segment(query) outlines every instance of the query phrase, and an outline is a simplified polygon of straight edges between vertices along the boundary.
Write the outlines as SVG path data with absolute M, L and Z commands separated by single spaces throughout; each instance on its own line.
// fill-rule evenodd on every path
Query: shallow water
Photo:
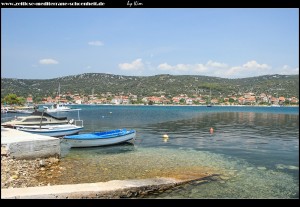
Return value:
M 147 196 L 146 198 L 299 198 L 299 107 L 293 107 L 200 107 L 130 106 L 75 106 L 81 107 L 80 118 L 84 120 L 85 131 L 100 131 L 119 128 L 134 128 L 137 132 L 135 145 L 127 144 L 103 147 L 76 149 L 68 149 L 62 144 L 61 174 L 49 178 L 50 184 L 84 183 L 97 182 L 118 179 L 133 179 L 160 176 L 176 176 L 198 171 L 203 168 L 209 171 L 219 172 L 222 178 L 203 183 L 195 182 L 180 186 L 168 191 Z M 77 118 L 77 112 L 55 114 L 71 118 Z M 168 139 L 163 138 L 164 133 L 168 135 Z M 210 131 L 211 127 L 215 130 L 211 135 Z

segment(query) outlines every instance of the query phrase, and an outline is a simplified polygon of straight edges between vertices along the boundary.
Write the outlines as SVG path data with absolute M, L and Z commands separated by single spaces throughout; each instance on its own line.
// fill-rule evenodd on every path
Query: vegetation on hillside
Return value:
M 186 94 L 190 96 L 194 94 L 209 95 L 211 88 L 212 97 L 226 97 L 230 95 L 241 95 L 247 92 L 251 92 L 257 95 L 264 93 L 277 97 L 281 96 L 288 97 L 299 97 L 299 75 L 268 75 L 255 77 L 235 79 L 230 79 L 204 76 L 186 75 L 172 75 L 166 74 L 151 76 L 128 76 L 97 73 L 87 73 L 79 75 L 68 76 L 52 79 L 21 79 L 1 78 L 1 96 L 2 100 L 7 94 L 15 94 L 19 97 L 26 97 L 30 94 L 36 102 L 47 96 L 55 97 L 58 93 L 58 87 L 60 83 L 60 93 L 65 95 L 68 91 L 73 94 L 88 95 L 92 94 L 92 90 L 96 94 L 100 95 L 109 92 L 116 95 L 127 95 L 131 93 L 140 97 L 149 96 L 153 95 L 158 96 L 163 95 L 172 97 L 181 94 Z

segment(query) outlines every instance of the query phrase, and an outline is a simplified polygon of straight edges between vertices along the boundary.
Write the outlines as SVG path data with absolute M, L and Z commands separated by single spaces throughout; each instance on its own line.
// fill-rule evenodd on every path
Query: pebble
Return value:
M 289 165 L 287 168 L 291 170 L 299 170 L 299 167 L 295 166 Z
M 54 158 L 41 159 L 29 160 L 18 160 L 10 158 L 6 156 L 2 155 L 1 158 L 1 188 L 16 188 L 25 187 L 44 186 L 48 184 L 48 182 L 42 182 L 36 179 L 38 176 L 47 172 L 51 171 L 46 167 L 48 163 L 58 163 L 60 159 Z
M 40 167 L 44 167 L 45 165 L 45 161 L 44 160 L 40 160 L 39 163 Z
M 277 164 L 276 167 L 278 169 L 286 169 L 295 170 L 299 170 L 299 167 L 298 166 L 288 165 L 281 164 Z

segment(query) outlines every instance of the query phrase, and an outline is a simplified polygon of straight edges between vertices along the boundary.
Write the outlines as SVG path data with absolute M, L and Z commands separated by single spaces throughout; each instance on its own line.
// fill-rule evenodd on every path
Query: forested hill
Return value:
M 21 79 L 1 78 L 1 98 L 10 93 L 14 93 L 18 96 L 26 97 L 30 94 L 34 97 L 41 97 L 50 96 L 54 97 L 58 92 L 58 87 L 60 84 L 60 93 L 63 94 L 70 91 L 73 94 L 78 93 L 82 95 L 91 95 L 93 90 L 94 94 L 100 94 L 108 92 L 116 95 L 121 94 L 125 95 L 130 93 L 138 96 L 163 95 L 167 95 L 176 96 L 180 94 L 185 94 L 189 95 L 196 94 L 209 94 L 210 88 L 213 96 L 240 95 L 247 92 L 252 92 L 258 95 L 261 93 L 287 97 L 295 96 L 299 99 L 299 75 L 267 75 L 247 78 L 235 79 L 230 79 L 204 76 L 186 75 L 170 75 L 166 74 L 151 76 L 131 76 L 117 75 L 98 73 L 85 73 L 85 74 L 69 76 L 51 79 Z

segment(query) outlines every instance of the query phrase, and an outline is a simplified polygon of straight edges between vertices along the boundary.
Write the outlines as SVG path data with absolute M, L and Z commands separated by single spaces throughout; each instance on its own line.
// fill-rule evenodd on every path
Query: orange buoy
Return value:
M 211 126 L 210 131 L 210 133 L 213 134 L 214 130 Z

